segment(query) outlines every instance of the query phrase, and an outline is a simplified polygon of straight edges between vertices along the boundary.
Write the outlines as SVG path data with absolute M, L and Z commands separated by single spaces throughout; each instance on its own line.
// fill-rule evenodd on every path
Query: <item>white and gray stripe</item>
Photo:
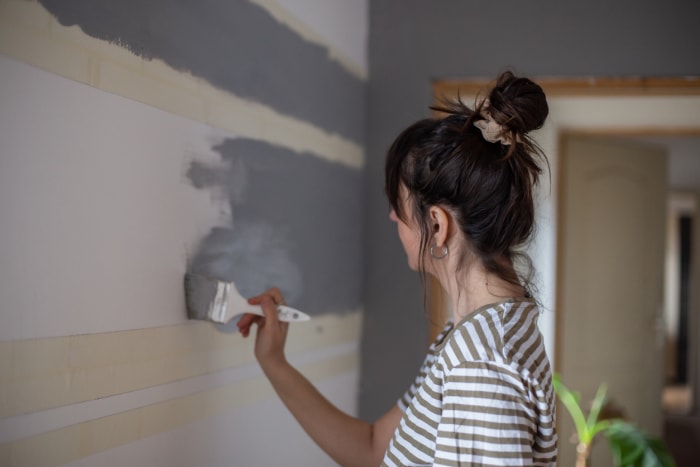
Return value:
M 539 312 L 534 302 L 527 300 L 510 300 L 478 309 L 455 326 L 451 322 L 431 345 L 417 378 L 398 403 L 404 414 L 386 453 L 382 466 L 465 465 L 555 465 L 557 436 L 554 427 L 555 405 L 550 366 L 536 321 Z

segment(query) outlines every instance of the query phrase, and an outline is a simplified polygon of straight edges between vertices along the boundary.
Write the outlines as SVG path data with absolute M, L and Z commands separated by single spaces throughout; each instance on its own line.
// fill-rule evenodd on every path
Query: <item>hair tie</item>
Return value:
M 499 142 L 504 145 L 508 145 L 512 144 L 512 139 L 502 126 L 492 119 L 488 111 L 483 111 L 482 114 L 485 118 L 482 120 L 475 121 L 474 124 L 481 132 L 485 140 L 492 143 Z

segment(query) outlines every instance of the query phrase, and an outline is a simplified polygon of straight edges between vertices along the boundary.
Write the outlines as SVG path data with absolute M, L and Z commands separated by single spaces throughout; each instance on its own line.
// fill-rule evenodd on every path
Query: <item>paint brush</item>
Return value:
M 226 324 L 237 315 L 248 313 L 265 316 L 260 305 L 250 305 L 237 289 L 233 282 L 227 282 L 195 273 L 186 273 L 184 281 L 185 289 L 186 306 L 189 319 L 206 320 L 221 324 Z M 285 305 L 277 305 L 280 321 L 293 322 L 309 321 L 310 316 L 300 311 Z

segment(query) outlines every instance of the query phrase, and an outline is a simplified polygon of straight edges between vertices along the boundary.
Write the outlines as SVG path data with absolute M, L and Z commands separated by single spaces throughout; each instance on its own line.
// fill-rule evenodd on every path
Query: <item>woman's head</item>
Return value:
M 431 219 L 431 207 L 439 207 L 450 213 L 466 243 L 460 253 L 458 268 L 464 267 L 471 258 L 479 258 L 485 269 L 514 284 L 521 280 L 514 273 L 512 265 L 516 255 L 528 259 L 517 250 L 530 239 L 534 226 L 534 210 L 533 189 L 542 170 L 541 162 L 547 162 L 536 144 L 528 137 L 528 133 L 542 126 L 548 114 L 548 105 L 541 87 L 528 79 L 506 72 L 501 74 L 487 97 L 471 109 L 458 100 L 434 108 L 447 116 L 418 121 L 401 133 L 392 145 L 387 155 L 385 173 L 386 181 L 385 190 L 395 216 L 404 223 L 415 226 L 419 234 L 418 270 L 425 272 L 424 260 L 432 242 L 434 229 Z

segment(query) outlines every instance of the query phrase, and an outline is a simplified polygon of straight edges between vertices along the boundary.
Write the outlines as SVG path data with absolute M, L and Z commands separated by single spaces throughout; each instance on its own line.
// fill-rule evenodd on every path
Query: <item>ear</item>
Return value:
M 439 206 L 430 206 L 429 215 L 431 224 L 433 240 L 438 247 L 442 247 L 447 242 L 452 226 L 453 219 L 449 212 Z

